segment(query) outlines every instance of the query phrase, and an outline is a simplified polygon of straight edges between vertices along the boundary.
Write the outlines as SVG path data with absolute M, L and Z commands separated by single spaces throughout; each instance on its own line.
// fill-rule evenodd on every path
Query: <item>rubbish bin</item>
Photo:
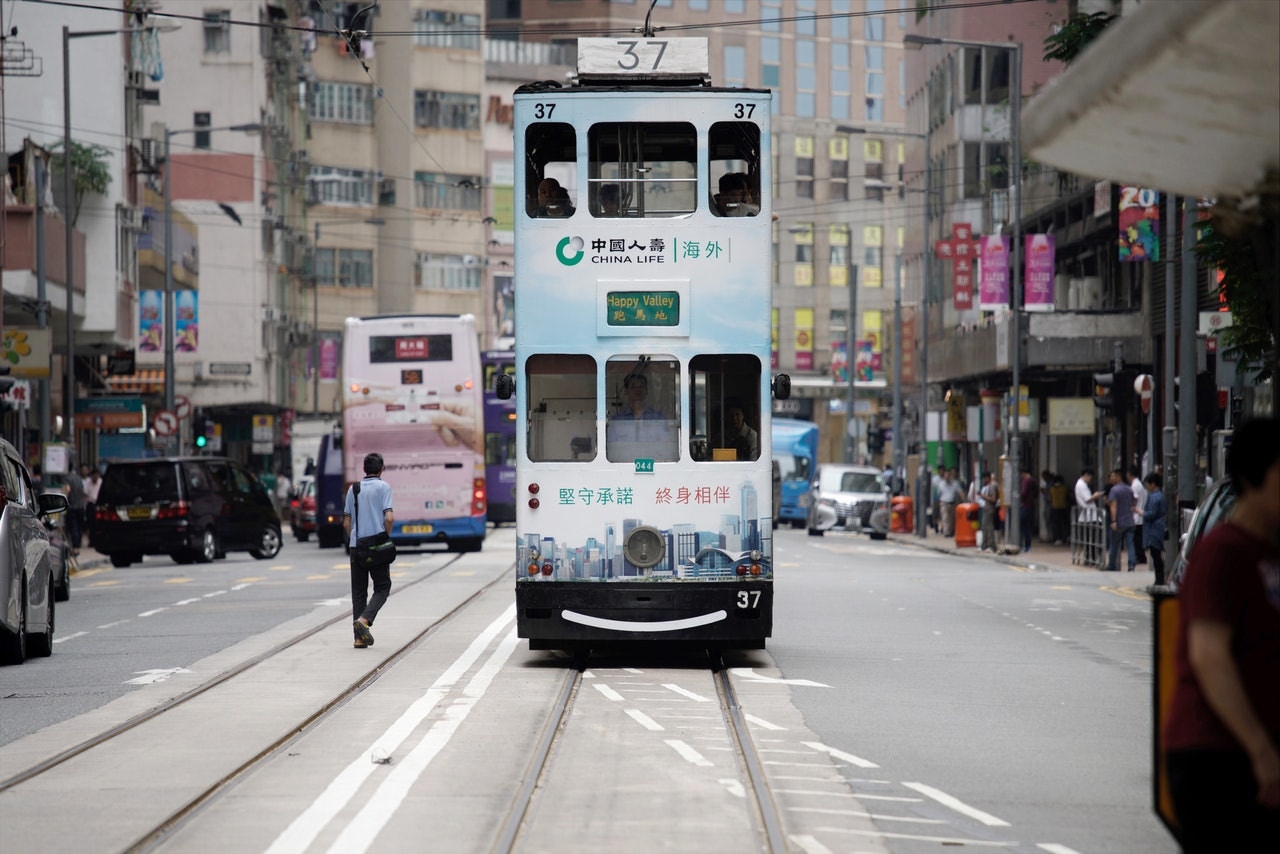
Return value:
M 966 502 L 957 505 L 955 513 L 955 543 L 957 548 L 968 547 L 977 547 L 976 533 L 979 525 L 979 507 L 977 503 Z
M 913 529 L 913 499 L 908 496 L 894 496 L 890 503 L 891 511 L 890 530 L 894 533 L 911 533 Z

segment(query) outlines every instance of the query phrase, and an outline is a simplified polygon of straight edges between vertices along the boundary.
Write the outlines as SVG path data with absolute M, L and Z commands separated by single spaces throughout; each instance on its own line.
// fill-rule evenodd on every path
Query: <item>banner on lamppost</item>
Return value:
M 1053 234 L 1032 234 L 1025 235 L 1024 246 L 1025 263 L 1024 274 L 1024 306 L 1027 311 L 1053 311 L 1055 307 L 1054 276 L 1056 242 Z
M 1160 231 L 1160 212 L 1159 207 L 1160 195 L 1158 191 L 1132 186 L 1122 186 L 1119 192 L 1118 215 L 1118 249 L 1120 261 L 1160 261 L 1159 235 Z
M 980 238 L 981 266 L 980 301 L 979 308 L 984 311 L 994 311 L 1008 308 L 1009 302 L 1009 264 L 1010 238 L 1006 235 L 985 235 Z

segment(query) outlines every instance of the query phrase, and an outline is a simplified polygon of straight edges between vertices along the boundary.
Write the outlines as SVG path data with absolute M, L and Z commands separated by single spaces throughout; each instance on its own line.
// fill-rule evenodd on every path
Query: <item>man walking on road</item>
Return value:
M 383 531 L 389 536 L 393 528 L 392 491 L 390 485 L 381 479 L 384 466 L 381 454 L 369 453 L 363 460 L 364 479 L 360 483 L 358 497 L 355 486 L 349 488 L 345 500 L 343 525 L 348 538 L 350 553 L 350 571 L 354 620 L 355 648 L 365 648 L 373 645 L 374 640 L 370 628 L 388 597 L 391 588 L 390 565 L 367 569 L 357 562 L 357 543 L 361 538 L 373 536 Z M 368 590 L 371 579 L 373 584 L 373 596 L 369 598 Z

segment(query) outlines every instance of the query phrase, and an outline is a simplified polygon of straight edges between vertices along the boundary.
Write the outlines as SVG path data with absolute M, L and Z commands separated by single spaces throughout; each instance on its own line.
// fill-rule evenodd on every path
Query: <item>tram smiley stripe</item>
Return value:
M 727 619 L 728 615 L 724 609 L 693 617 L 676 620 L 658 621 L 629 621 L 600 618 L 564 609 L 560 615 L 567 621 L 590 627 L 637 633 L 644 632 L 665 632 L 678 631 L 713 624 Z

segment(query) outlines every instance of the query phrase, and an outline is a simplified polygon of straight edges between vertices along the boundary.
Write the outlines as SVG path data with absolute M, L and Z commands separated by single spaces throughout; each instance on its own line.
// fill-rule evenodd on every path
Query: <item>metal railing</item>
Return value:
M 1105 536 L 1106 530 L 1105 515 L 1100 508 L 1094 507 L 1081 508 L 1077 506 L 1071 508 L 1070 539 L 1071 562 L 1075 564 L 1103 568 L 1107 561 L 1107 546 Z

